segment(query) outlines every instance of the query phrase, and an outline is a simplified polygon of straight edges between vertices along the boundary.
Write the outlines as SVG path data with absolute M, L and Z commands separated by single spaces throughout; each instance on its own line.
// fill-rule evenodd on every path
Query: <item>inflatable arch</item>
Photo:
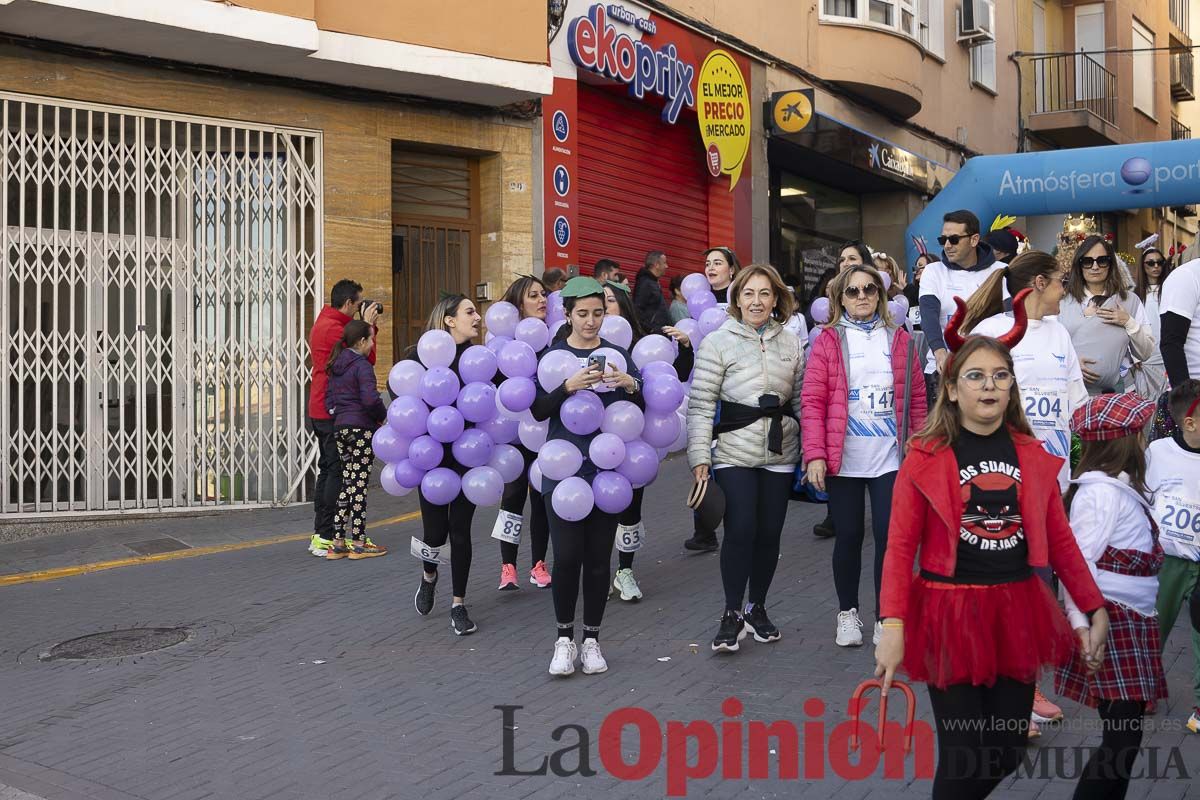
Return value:
M 911 271 L 918 253 L 912 237 L 923 237 L 931 252 L 941 252 L 935 238 L 940 235 L 943 215 L 957 209 L 969 209 L 979 217 L 984 233 L 997 215 L 1036 216 L 1077 212 L 1099 212 L 1135 208 L 1183 206 L 1200 202 L 1200 140 L 1179 140 L 1006 155 L 981 156 L 970 159 L 909 227 L 906 245 L 907 268 Z

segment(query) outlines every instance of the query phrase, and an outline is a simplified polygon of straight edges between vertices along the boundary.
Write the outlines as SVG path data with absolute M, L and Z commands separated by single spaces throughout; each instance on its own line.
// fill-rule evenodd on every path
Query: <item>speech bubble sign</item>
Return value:
M 730 191 L 736 185 L 749 151 L 751 119 L 749 93 L 740 69 L 731 54 L 721 49 L 714 49 L 708 54 L 701 67 L 697 80 L 697 98 L 696 107 L 699 127 L 710 172 L 715 176 L 725 174 L 730 175 Z

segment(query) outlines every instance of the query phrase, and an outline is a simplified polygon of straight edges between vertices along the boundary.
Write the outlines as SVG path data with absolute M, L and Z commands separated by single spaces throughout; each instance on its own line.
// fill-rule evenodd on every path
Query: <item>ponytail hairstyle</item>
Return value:
M 1031 250 L 1017 256 L 1003 269 L 994 271 L 967 301 L 967 312 L 960 329 L 964 336 L 981 322 L 1004 311 L 1003 295 L 1001 287 L 1002 281 L 1012 298 L 1022 290 L 1032 287 L 1035 279 L 1040 276 L 1049 279 L 1059 268 L 1059 263 L 1055 257 L 1044 252 Z
M 345 325 L 342 336 L 335 344 L 332 350 L 331 355 L 325 366 L 326 375 L 330 373 L 337 359 L 343 351 L 354 347 L 372 335 L 372 327 L 362 320 L 353 320 Z

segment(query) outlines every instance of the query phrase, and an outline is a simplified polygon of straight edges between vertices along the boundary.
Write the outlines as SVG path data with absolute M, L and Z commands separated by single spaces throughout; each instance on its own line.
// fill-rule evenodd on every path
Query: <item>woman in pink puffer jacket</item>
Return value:
M 886 291 L 880 274 L 871 266 L 854 266 L 841 273 L 829 286 L 830 320 L 813 344 L 801 395 L 802 447 L 808 482 L 829 495 L 829 507 L 836 536 L 833 555 L 834 581 L 840 602 L 835 641 L 840 646 L 859 646 L 863 642 L 858 612 L 866 493 L 870 494 L 875 551 L 874 580 L 876 595 L 875 643 L 879 639 L 878 599 L 894 483 L 905 443 L 901 438 L 923 428 L 927 407 L 921 368 L 906 328 L 893 322 L 887 307 Z

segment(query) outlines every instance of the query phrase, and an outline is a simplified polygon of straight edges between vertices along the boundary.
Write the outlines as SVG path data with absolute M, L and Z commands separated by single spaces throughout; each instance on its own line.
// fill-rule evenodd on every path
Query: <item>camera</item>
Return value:
M 364 316 L 366 312 L 373 307 L 377 307 L 379 315 L 384 313 L 384 307 L 382 303 L 368 299 L 363 299 L 360 304 L 358 313 L 359 313 L 360 318 Z

